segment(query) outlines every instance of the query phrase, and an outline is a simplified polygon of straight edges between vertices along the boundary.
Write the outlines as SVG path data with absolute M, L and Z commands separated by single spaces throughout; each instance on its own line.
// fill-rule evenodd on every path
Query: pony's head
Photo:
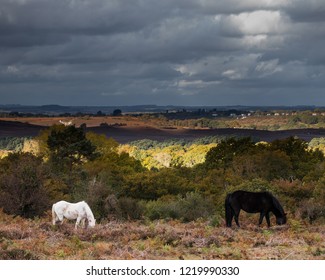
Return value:
M 286 213 L 284 211 L 281 205 L 277 199 L 273 196 L 272 197 L 273 201 L 274 213 L 276 217 L 276 224 L 278 225 L 282 225 L 286 223 L 287 221 Z
M 89 227 L 93 228 L 95 226 L 96 220 L 94 217 L 94 216 L 89 206 L 86 202 L 82 202 L 84 203 L 84 208 L 86 212 L 87 220 L 87 227 Z
M 287 221 L 286 214 L 285 212 L 284 215 L 276 217 L 276 221 L 277 225 L 281 225 L 286 224 Z
M 93 218 L 88 218 L 88 226 L 92 228 L 95 226 L 96 220 Z

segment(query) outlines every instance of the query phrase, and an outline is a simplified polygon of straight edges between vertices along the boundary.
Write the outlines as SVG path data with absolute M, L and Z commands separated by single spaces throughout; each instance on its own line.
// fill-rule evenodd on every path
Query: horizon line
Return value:
M 325 105 L 319 105 L 319 106 L 307 104 L 291 105 L 239 105 L 241 104 L 233 105 L 178 105 L 180 104 L 174 105 L 170 104 L 166 105 L 150 104 L 143 104 L 125 105 L 121 104 L 117 105 L 71 105 L 49 104 L 44 104 L 40 105 L 30 104 L 0 104 L 0 106 L 7 107 L 19 106 L 24 107 L 44 107 L 48 106 L 69 107 L 142 107 L 146 106 L 163 107 L 314 107 L 316 108 L 325 107 Z

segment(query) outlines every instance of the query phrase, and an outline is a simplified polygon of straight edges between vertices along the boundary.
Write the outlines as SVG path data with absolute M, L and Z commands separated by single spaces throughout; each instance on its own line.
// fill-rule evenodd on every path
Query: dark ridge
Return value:
M 41 130 L 45 128 L 44 126 L 33 125 L 28 123 L 24 123 L 16 121 L 8 121 L 0 120 L 0 137 L 33 137 L 38 135 Z
M 295 136 L 306 141 L 309 141 L 314 138 L 325 137 L 325 129 L 299 129 L 275 131 L 248 129 L 227 128 L 215 129 L 161 129 L 149 127 L 123 127 L 99 126 L 86 128 L 86 130 L 105 135 L 113 138 L 120 143 L 126 143 L 143 139 L 147 139 L 159 141 L 163 141 L 171 139 L 178 139 L 193 140 L 211 136 L 234 137 L 250 137 L 255 141 L 265 141 L 269 142 L 278 139 L 283 139 L 291 136 Z M 6 121 L 0 120 L 0 137 L 33 137 L 38 135 L 40 131 L 47 127 L 14 121 Z

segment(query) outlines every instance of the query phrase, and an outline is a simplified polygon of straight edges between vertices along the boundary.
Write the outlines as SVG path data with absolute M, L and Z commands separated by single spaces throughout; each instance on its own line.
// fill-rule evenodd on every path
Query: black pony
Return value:
M 232 193 L 228 194 L 225 200 L 225 205 L 226 223 L 227 227 L 231 227 L 233 217 L 235 217 L 235 221 L 238 227 L 240 227 L 238 220 L 239 214 L 241 209 L 249 213 L 260 213 L 259 225 L 261 225 L 262 221 L 265 215 L 265 217 L 269 228 L 270 226 L 270 220 L 269 213 L 272 212 L 276 217 L 276 224 L 281 225 L 286 223 L 286 214 L 283 209 L 279 202 L 271 193 L 267 192 L 251 192 L 239 190 Z

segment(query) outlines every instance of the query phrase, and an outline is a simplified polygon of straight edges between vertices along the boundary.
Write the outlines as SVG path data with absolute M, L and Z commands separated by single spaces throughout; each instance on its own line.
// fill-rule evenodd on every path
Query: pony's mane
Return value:
M 285 214 L 284 210 L 281 205 L 279 201 L 272 195 L 273 204 L 277 211 L 279 211 L 280 214 L 283 215 Z
M 84 201 L 81 202 L 84 204 L 87 214 L 87 217 L 89 217 L 93 219 L 94 221 L 94 216 L 91 210 L 91 209 L 88 204 Z

